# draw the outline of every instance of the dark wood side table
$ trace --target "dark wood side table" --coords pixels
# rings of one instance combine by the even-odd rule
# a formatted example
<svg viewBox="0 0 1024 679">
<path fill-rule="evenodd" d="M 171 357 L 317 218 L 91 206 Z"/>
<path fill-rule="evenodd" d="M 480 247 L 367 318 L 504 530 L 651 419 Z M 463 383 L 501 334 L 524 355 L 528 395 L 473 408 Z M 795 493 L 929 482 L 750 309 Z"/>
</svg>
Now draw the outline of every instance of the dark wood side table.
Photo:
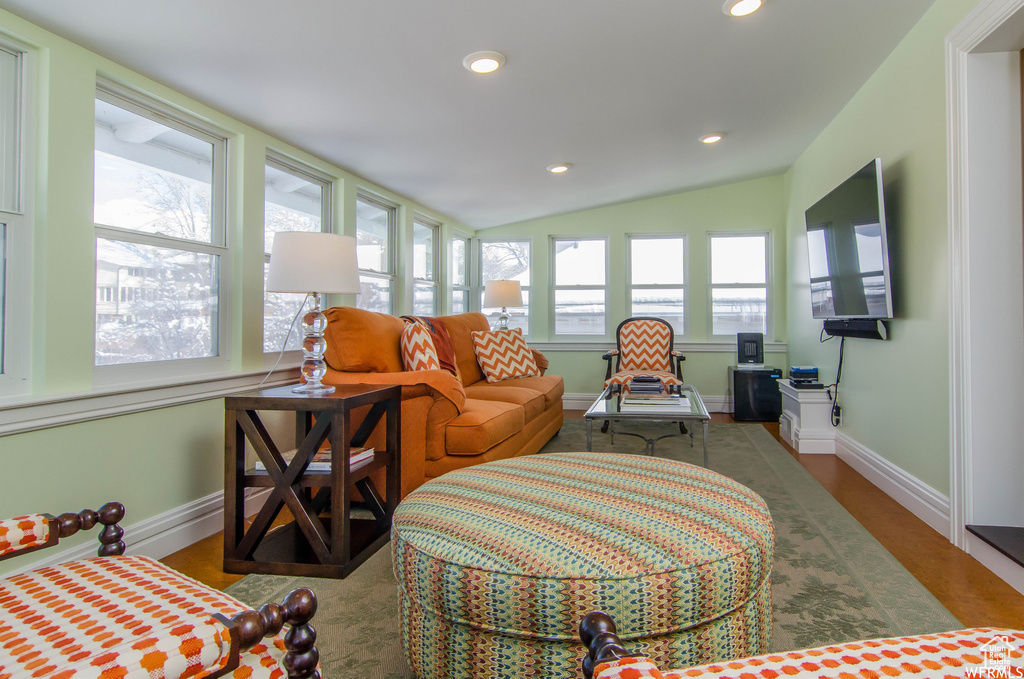
<svg viewBox="0 0 1024 679">
<path fill-rule="evenodd" d="M 344 578 L 388 541 L 392 516 L 400 498 L 400 386 L 351 385 L 338 387 L 334 393 L 319 396 L 293 393 L 291 385 L 225 397 L 225 502 L 224 571 L 232 573 L 256 573 Z M 295 454 L 290 464 L 283 459 L 279 448 L 260 419 L 257 411 L 294 411 L 296 419 Z M 363 446 L 382 417 L 386 417 L 386 447 L 375 450 L 373 462 L 350 471 L 348 463 L 350 447 Z M 272 488 L 262 509 L 246 530 L 244 510 L 246 488 Z M 309 461 L 325 440 L 329 440 L 335 461 L 330 471 L 306 471 Z M 352 486 L 358 489 L 364 505 L 375 518 L 352 518 Z M 250 443 L 267 470 L 246 469 L 245 440 Z M 351 432 L 351 411 L 368 406 L 370 410 L 357 431 Z M 385 471 L 385 492 L 382 498 L 369 475 L 382 467 Z M 275 527 L 274 520 L 286 505 L 294 519 L 290 524 Z"/>
</svg>

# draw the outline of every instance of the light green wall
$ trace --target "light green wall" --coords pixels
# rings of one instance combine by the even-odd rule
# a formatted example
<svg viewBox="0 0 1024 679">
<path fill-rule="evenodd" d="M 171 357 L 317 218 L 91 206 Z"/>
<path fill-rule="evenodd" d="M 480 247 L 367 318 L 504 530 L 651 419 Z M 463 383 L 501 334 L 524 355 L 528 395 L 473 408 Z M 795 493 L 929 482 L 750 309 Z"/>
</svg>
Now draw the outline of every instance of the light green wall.
<svg viewBox="0 0 1024 679">
<path fill-rule="evenodd" d="M 626 246 L 628 234 L 685 234 L 687 245 L 686 333 L 683 342 L 722 342 L 722 353 L 691 353 L 684 364 L 684 377 L 705 396 L 726 396 L 727 366 L 735 362 L 735 338 L 711 337 L 709 328 L 708 267 L 708 235 L 713 232 L 734 231 L 770 232 L 774 277 L 770 293 L 772 300 L 772 326 L 766 340 L 786 341 L 786 268 L 784 184 L 782 175 L 753 180 L 604 207 L 483 230 L 476 234 L 482 238 L 526 237 L 532 239 L 531 342 L 558 341 L 549 323 L 551 271 L 549 237 L 554 236 L 609 235 L 610 273 L 607 313 L 608 336 L 596 342 L 593 351 L 548 352 L 552 373 L 564 376 L 567 393 L 600 393 L 605 369 L 599 354 L 614 346 L 614 329 L 628 315 L 626 286 Z M 784 355 L 769 356 L 779 368 L 785 365 Z"/>
<path fill-rule="evenodd" d="M 93 390 L 94 275 L 93 192 L 94 101 L 97 76 L 109 78 L 208 121 L 229 134 L 228 231 L 231 275 L 225 302 L 230 304 L 228 352 L 231 372 L 264 370 L 262 349 L 263 199 L 265 153 L 268 147 L 308 164 L 336 180 L 334 231 L 355 234 L 355 188 L 362 187 L 399 204 L 401 219 L 410 221 L 415 210 L 442 224 L 443 232 L 465 228 L 455 221 L 327 163 L 52 34 L 5 11 L 0 11 L 0 31 L 32 48 L 36 57 L 32 108 L 33 146 L 27 159 L 32 169 L 33 280 L 32 295 L 33 320 L 32 397 L 53 397 Z M 55 513 L 95 506 L 115 498 L 126 503 L 132 524 L 215 493 L 223 486 L 223 400 L 211 400 L 0 438 L 0 466 L 7 470 L 0 482 L 0 518 L 39 511 Z M 352 302 L 349 296 L 331 302 Z"/>
<path fill-rule="evenodd" d="M 821 322 L 811 319 L 808 280 L 804 210 L 874 157 L 881 157 L 887 206 L 895 320 L 888 323 L 889 341 L 847 340 L 840 395 L 843 423 L 840 431 L 944 494 L 949 492 L 948 377 L 948 269 L 944 38 L 976 3 L 972 0 L 938 0 L 836 118 L 790 168 L 786 178 L 789 272 L 788 338 L 792 363 L 818 365 L 826 382 L 834 381 L 838 359 L 839 339 L 820 345 Z"/>
</svg>

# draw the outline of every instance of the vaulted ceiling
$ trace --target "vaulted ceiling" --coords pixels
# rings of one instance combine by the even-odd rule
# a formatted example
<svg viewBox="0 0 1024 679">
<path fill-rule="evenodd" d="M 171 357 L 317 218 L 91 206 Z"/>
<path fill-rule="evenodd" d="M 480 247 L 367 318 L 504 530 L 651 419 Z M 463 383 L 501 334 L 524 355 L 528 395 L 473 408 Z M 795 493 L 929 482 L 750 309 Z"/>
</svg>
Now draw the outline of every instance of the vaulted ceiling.
<svg viewBox="0 0 1024 679">
<path fill-rule="evenodd" d="M 477 229 L 784 171 L 851 98 L 931 4 L 933 0 L 766 0 L 759 12 L 741 19 L 726 16 L 719 0 L 213 0 L 0 0 L 1 7 L 335 164 Z M 507 56 L 506 66 L 486 76 L 463 69 L 462 58 L 477 50 L 496 50 Z M 714 130 L 726 133 L 721 143 L 705 147 L 697 138 Z M 544 169 L 555 162 L 571 162 L 570 171 L 554 176 Z"/>
</svg>

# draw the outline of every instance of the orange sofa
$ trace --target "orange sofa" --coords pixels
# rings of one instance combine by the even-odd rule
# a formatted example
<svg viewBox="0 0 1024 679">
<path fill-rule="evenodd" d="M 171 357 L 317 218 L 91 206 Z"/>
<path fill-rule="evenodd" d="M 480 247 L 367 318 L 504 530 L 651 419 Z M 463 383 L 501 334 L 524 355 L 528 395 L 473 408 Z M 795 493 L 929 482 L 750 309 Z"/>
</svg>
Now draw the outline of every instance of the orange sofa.
<svg viewBox="0 0 1024 679">
<path fill-rule="evenodd" d="M 548 363 L 542 353 L 532 350 L 541 375 L 487 383 L 477 363 L 470 332 L 490 329 L 486 317 L 479 312 L 440 317 L 452 340 L 458 377 L 445 370 L 404 371 L 399 340 L 406 321 L 400 318 L 349 307 L 335 307 L 324 312 L 329 322 L 325 332 L 327 373 L 323 380 L 324 384 L 398 384 L 402 386 L 401 429 L 401 497 L 429 480 L 452 470 L 489 461 L 536 453 L 560 430 L 563 420 L 562 398 L 564 391 L 563 378 L 544 374 Z M 378 426 L 369 443 L 383 446 L 383 426 Z"/>
</svg>

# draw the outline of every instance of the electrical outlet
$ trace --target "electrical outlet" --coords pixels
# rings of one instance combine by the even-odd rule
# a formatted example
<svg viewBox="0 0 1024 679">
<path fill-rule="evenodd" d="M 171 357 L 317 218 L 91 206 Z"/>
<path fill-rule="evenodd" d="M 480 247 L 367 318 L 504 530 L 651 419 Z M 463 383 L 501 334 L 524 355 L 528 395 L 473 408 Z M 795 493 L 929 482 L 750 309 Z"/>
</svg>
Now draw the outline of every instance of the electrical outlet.
<svg viewBox="0 0 1024 679">
<path fill-rule="evenodd" d="M 842 410 L 841 406 L 835 405 L 834 408 L 834 416 L 837 426 L 841 426 L 842 422 Z"/>
</svg>

